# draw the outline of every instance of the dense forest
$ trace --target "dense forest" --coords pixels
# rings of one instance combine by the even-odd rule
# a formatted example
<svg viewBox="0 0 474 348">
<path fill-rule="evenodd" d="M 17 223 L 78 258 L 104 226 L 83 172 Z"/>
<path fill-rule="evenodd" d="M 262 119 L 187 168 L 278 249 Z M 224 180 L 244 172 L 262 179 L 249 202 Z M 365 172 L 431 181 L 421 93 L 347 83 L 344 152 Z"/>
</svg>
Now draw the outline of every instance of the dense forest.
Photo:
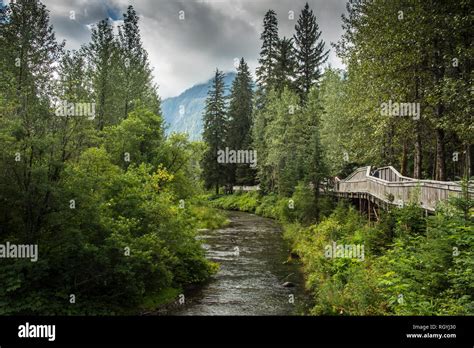
<svg viewBox="0 0 474 348">
<path fill-rule="evenodd" d="M 69 51 L 56 39 L 46 6 L 35 0 L 20 0 L 0 8 L 0 182 L 0 249 L 4 256 L 9 244 L 38 246 L 38 259 L 0 258 L 0 314 L 136 314 L 174 300 L 187 288 L 205 282 L 219 267 L 205 257 L 197 229 L 221 227 L 228 222 L 219 208 L 246 211 L 279 220 L 291 249 L 289 262 L 301 262 L 314 303 L 311 315 L 435 315 L 474 314 L 474 242 L 473 201 L 468 192 L 473 170 L 472 67 L 472 6 L 469 0 L 450 2 L 409 0 L 385 1 L 349 0 L 343 20 L 344 36 L 332 46 L 347 68 L 340 70 L 327 66 L 329 47 L 322 38 L 314 10 L 307 4 L 300 10 L 292 37 L 279 36 L 277 13 L 270 9 L 264 14 L 258 65 L 254 76 L 245 57 L 240 58 L 230 90 L 226 91 L 224 72 L 216 68 L 204 109 L 202 142 L 191 142 L 184 133 L 165 134 L 157 86 L 153 83 L 153 71 L 140 34 L 139 17 L 130 5 L 117 29 L 108 18 L 92 25 L 90 41 L 77 50 Z M 325 190 L 335 177 L 344 178 L 357 167 L 391 165 L 410 178 L 461 182 L 465 195 L 442 202 L 429 217 L 414 201 L 401 208 L 385 212 L 370 222 L 347 201 L 337 201 Z M 364 260 L 325 258 L 325 246 L 334 242 L 365 246 Z M 255 186 L 260 190 L 249 193 L 234 192 L 238 186 Z"/>
</svg>

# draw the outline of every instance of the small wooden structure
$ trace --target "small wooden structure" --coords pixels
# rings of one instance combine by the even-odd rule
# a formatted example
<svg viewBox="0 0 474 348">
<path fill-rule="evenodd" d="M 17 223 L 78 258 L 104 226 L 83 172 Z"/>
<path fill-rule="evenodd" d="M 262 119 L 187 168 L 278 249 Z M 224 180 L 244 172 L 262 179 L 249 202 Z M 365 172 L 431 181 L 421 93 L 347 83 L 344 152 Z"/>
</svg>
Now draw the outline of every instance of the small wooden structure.
<svg viewBox="0 0 474 348">
<path fill-rule="evenodd" d="M 233 192 L 250 192 L 257 191 L 260 189 L 259 185 L 252 186 L 248 186 L 242 185 L 244 186 L 233 186 Z"/>
</svg>

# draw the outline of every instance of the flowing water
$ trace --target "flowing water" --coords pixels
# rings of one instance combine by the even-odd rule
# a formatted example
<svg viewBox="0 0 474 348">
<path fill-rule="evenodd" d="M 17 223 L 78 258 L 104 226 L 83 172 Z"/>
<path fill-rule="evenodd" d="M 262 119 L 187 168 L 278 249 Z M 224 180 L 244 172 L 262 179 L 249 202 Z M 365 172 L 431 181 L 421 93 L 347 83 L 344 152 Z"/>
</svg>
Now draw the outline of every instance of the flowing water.
<svg viewBox="0 0 474 348">
<path fill-rule="evenodd" d="M 288 262 L 289 252 L 288 246 L 282 237 L 282 231 L 278 224 L 271 220 L 251 214 L 239 212 L 229 212 L 228 216 L 231 222 L 226 228 L 201 231 L 200 236 L 209 259 L 220 264 L 220 269 L 207 284 L 190 294 L 186 294 L 185 304 L 175 306 L 166 314 L 177 315 L 296 315 L 305 313 L 310 304 L 309 296 L 304 290 L 304 280 L 298 263 Z M 286 282 L 294 283 L 294 287 L 286 287 L 282 285 Z"/>
</svg>

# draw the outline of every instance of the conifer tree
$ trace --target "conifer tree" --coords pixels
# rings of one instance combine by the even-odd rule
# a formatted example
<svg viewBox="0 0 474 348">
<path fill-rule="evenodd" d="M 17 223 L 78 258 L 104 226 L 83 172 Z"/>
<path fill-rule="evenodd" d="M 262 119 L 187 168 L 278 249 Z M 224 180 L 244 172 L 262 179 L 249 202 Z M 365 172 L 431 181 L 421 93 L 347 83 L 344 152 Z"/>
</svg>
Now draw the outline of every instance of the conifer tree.
<svg viewBox="0 0 474 348">
<path fill-rule="evenodd" d="M 257 88 L 255 98 L 256 109 L 252 131 L 252 139 L 253 145 L 258 154 L 260 163 L 266 162 L 265 158 L 267 154 L 267 150 L 264 137 L 266 126 L 269 121 L 265 111 L 266 100 L 275 83 L 275 69 L 277 61 L 277 50 L 279 41 L 278 34 L 278 23 L 276 13 L 272 10 L 268 10 L 264 16 L 263 27 L 263 31 L 261 35 L 262 44 L 259 61 L 259 66 L 256 70 L 257 82 Z M 271 174 L 266 166 L 259 165 L 258 174 L 258 178 L 260 189 L 264 192 L 271 191 L 273 186 L 270 178 Z"/>
<path fill-rule="evenodd" d="M 145 105 L 155 113 L 159 113 L 159 100 L 156 87 L 153 83 L 152 78 L 152 71 L 148 59 L 148 55 L 143 47 L 138 24 L 139 17 L 133 7 L 129 6 L 126 13 L 123 14 L 124 21 L 122 26 L 119 26 L 118 33 L 118 44 L 120 48 L 120 63 L 122 79 L 119 82 L 121 86 L 119 90 L 121 94 L 122 107 L 121 112 L 121 118 L 126 118 L 129 112 L 133 111 L 138 101 Z"/>
<path fill-rule="evenodd" d="M 277 48 L 279 40 L 278 35 L 278 23 L 276 13 L 272 10 L 268 10 L 264 17 L 263 26 L 263 31 L 261 35 L 262 45 L 260 53 L 259 66 L 256 70 L 257 82 L 258 89 L 257 94 L 257 105 L 262 105 L 264 96 L 272 87 L 274 83 L 274 77 L 277 53 Z"/>
<path fill-rule="evenodd" d="M 294 87 L 295 74 L 296 66 L 295 54 L 293 46 L 293 39 L 284 37 L 278 41 L 276 62 L 275 69 L 275 88 L 279 93 L 279 94 L 283 91 L 285 87 L 291 89 Z"/>
<path fill-rule="evenodd" d="M 321 32 L 317 23 L 313 12 L 310 8 L 307 2 L 299 17 L 295 28 L 296 32 L 294 38 L 296 48 L 297 70 L 297 85 L 299 94 L 302 102 L 304 103 L 312 86 L 317 83 L 322 73 L 320 68 L 323 63 L 325 63 L 328 57 L 328 51 L 325 51 L 325 45 L 323 39 L 320 40 Z"/>
<path fill-rule="evenodd" d="M 119 70 L 118 72 L 119 50 L 118 45 L 114 37 L 112 25 L 108 19 L 103 19 L 92 30 L 91 41 L 86 48 L 90 66 L 90 73 L 93 83 L 93 87 L 97 111 L 96 121 L 98 130 L 102 130 L 107 125 L 118 123 L 119 108 L 117 99 L 119 99 L 118 90 L 118 86 Z"/>
<path fill-rule="evenodd" d="M 227 138 L 226 142 L 229 148 L 236 150 L 250 150 L 251 142 L 251 136 L 250 131 L 252 124 L 253 98 L 253 92 L 252 87 L 253 83 L 247 63 L 241 58 L 237 73 L 231 88 L 228 116 L 229 118 Z M 231 185 L 238 184 L 253 184 L 254 178 L 254 169 L 249 167 L 249 164 L 229 164 L 229 180 Z"/>
<path fill-rule="evenodd" d="M 215 75 L 211 87 L 208 92 L 203 120 L 204 125 L 203 134 L 203 141 L 207 144 L 207 148 L 203 156 L 202 163 L 204 183 L 207 189 L 214 186 L 216 194 L 218 194 L 220 185 L 226 181 L 226 177 L 225 164 L 218 162 L 218 150 L 225 150 L 225 146 L 227 126 L 227 121 L 225 95 L 224 73 L 216 69 Z"/>
</svg>

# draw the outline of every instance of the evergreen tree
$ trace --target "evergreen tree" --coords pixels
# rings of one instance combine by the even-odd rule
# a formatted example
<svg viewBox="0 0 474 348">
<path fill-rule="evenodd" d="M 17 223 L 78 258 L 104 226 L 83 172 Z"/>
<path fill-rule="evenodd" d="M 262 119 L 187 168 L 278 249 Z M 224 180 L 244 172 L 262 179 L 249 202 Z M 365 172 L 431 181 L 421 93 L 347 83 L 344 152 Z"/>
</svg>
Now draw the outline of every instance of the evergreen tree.
<svg viewBox="0 0 474 348">
<path fill-rule="evenodd" d="M 286 88 L 293 89 L 294 85 L 296 65 L 295 54 L 293 46 L 293 39 L 284 37 L 278 41 L 276 62 L 275 69 L 275 89 L 280 93 Z"/>
<path fill-rule="evenodd" d="M 114 37 L 112 25 L 108 19 L 103 19 L 92 30 L 91 41 L 86 48 L 88 55 L 90 69 L 89 73 L 93 82 L 94 97 L 96 102 L 97 114 L 96 120 L 98 129 L 101 130 L 107 125 L 118 123 L 120 111 L 118 99 L 120 99 L 119 88 L 120 85 L 118 81 L 120 72 L 118 68 L 118 63 L 120 59 L 118 45 Z"/>
<path fill-rule="evenodd" d="M 259 159 L 258 176 L 259 185 L 262 192 L 269 192 L 273 190 L 273 181 L 271 178 L 270 168 L 263 163 L 266 163 L 267 149 L 264 136 L 269 117 L 265 110 L 265 106 L 268 95 L 275 84 L 275 71 L 277 60 L 277 50 L 279 41 L 278 34 L 278 23 L 276 13 L 272 10 L 268 10 L 264 16 L 263 27 L 263 31 L 261 35 L 262 44 L 259 61 L 259 66 L 256 70 L 257 82 L 257 88 L 255 98 L 256 109 L 252 131 L 252 143 L 258 154 Z"/>
<path fill-rule="evenodd" d="M 308 3 L 306 3 L 304 8 L 301 13 L 295 26 L 296 32 L 294 36 L 296 49 L 297 69 L 297 85 L 301 101 L 304 103 L 309 92 L 312 86 L 317 83 L 322 73 L 320 67 L 327 60 L 329 51 L 325 51 L 325 45 L 323 39 L 320 40 L 321 32 L 317 23 L 313 11 L 309 9 Z"/>
<path fill-rule="evenodd" d="M 276 13 L 272 10 L 268 10 L 264 16 L 263 27 L 263 31 L 261 35 L 262 45 L 260 53 L 259 66 L 256 70 L 257 82 L 258 89 L 257 92 L 257 105 L 262 106 L 265 94 L 268 93 L 274 84 L 274 77 L 277 54 L 277 48 L 279 40 L 278 35 L 278 23 Z"/>
<path fill-rule="evenodd" d="M 251 135 L 250 131 L 252 126 L 253 98 L 253 84 L 250 72 L 247 64 L 243 58 L 241 58 L 236 76 L 231 87 L 229 108 L 228 113 L 228 129 L 226 142 L 230 149 L 236 150 L 251 150 Z M 251 185 L 254 183 L 255 170 L 249 167 L 249 164 L 229 164 L 229 181 L 231 186 L 237 184 L 242 185 L 246 184 Z"/>
<path fill-rule="evenodd" d="M 214 186 L 216 194 L 218 194 L 220 185 L 225 183 L 227 174 L 225 164 L 218 162 L 218 150 L 225 150 L 225 146 L 227 127 L 226 105 L 224 93 L 225 93 L 224 74 L 217 69 L 211 87 L 208 92 L 203 120 L 204 125 L 203 134 L 203 141 L 207 144 L 207 148 L 203 156 L 202 162 L 203 176 L 206 188 L 208 189 Z"/>
<path fill-rule="evenodd" d="M 129 6 L 126 13 L 123 14 L 124 21 L 122 26 L 119 26 L 118 33 L 118 42 L 121 56 L 120 63 L 122 78 L 119 82 L 120 86 L 121 98 L 123 105 L 120 118 L 126 118 L 129 112 L 133 111 L 139 101 L 155 113 L 159 113 L 159 100 L 156 88 L 152 81 L 152 71 L 148 59 L 148 55 L 142 45 L 138 23 L 139 19 L 133 7 Z"/>
</svg>

